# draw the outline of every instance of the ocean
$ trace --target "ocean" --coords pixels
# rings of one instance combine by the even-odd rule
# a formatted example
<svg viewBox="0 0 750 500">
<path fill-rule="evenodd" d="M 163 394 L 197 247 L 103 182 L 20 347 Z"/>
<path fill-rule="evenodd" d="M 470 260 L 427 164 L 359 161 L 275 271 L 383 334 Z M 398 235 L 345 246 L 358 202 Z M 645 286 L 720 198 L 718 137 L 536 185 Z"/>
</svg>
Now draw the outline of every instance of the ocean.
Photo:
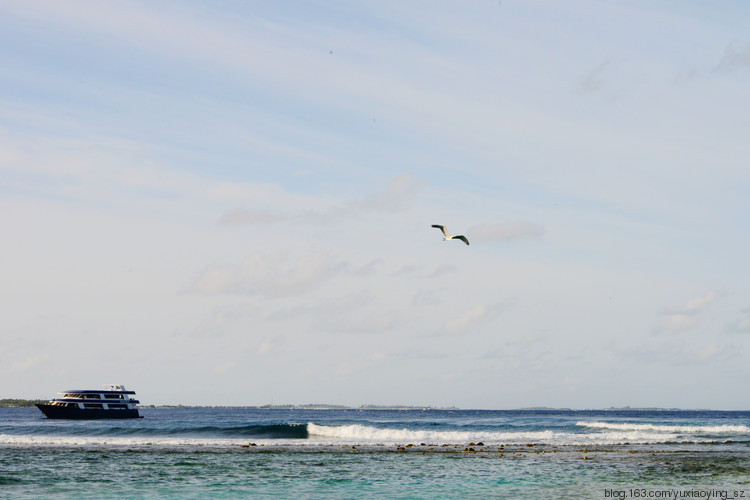
<svg viewBox="0 0 750 500">
<path fill-rule="evenodd" d="M 406 498 L 750 498 L 750 412 L 684 411 L 447 410 L 192 408 L 141 408 L 142 419 L 81 421 L 48 420 L 35 408 L 0 408 L 0 499 L 53 498 Z"/>
</svg>

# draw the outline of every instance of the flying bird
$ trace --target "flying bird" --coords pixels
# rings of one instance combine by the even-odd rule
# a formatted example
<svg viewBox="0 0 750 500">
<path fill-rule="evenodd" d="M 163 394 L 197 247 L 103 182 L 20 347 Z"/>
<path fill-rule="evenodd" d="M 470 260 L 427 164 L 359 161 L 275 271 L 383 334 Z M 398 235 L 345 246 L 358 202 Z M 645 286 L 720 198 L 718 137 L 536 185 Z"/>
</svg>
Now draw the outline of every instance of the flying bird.
<svg viewBox="0 0 750 500">
<path fill-rule="evenodd" d="M 463 241 L 466 245 L 470 245 L 468 239 L 463 235 L 452 235 L 447 232 L 445 226 L 441 225 L 432 225 L 433 228 L 437 228 L 441 230 L 444 236 L 443 241 L 448 241 L 454 239 L 458 239 Z"/>
</svg>

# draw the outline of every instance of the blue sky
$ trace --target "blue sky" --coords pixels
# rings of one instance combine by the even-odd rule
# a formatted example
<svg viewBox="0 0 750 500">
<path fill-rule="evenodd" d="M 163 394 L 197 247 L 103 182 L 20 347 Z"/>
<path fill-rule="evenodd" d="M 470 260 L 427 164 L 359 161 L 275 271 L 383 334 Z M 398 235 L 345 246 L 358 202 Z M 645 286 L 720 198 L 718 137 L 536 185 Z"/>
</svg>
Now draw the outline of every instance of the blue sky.
<svg viewBox="0 0 750 500">
<path fill-rule="evenodd" d="M 501 1 L 461 2 L 52 2 L 0 1 L 0 227 L 3 231 L 0 332 L 0 397 L 47 397 L 61 389 L 121 383 L 134 388 L 145 404 L 260 404 L 271 403 L 404 404 L 473 408 L 649 406 L 744 410 L 750 325 L 747 254 L 750 141 L 750 6 L 737 0 L 712 9 L 701 2 Z M 433 223 L 467 235 L 472 245 L 442 241 Z"/>
</svg>

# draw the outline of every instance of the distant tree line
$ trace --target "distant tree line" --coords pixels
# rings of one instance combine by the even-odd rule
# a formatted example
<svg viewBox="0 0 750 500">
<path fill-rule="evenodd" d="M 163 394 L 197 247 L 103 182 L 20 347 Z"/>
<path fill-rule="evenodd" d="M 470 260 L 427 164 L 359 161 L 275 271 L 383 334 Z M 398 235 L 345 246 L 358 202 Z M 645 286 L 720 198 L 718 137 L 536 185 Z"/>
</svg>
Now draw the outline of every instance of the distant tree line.
<svg viewBox="0 0 750 500">
<path fill-rule="evenodd" d="M 34 400 L 20 399 L 0 399 L 0 407 L 33 407 L 37 403 L 44 403 L 48 401 L 42 400 L 38 399 Z"/>
</svg>

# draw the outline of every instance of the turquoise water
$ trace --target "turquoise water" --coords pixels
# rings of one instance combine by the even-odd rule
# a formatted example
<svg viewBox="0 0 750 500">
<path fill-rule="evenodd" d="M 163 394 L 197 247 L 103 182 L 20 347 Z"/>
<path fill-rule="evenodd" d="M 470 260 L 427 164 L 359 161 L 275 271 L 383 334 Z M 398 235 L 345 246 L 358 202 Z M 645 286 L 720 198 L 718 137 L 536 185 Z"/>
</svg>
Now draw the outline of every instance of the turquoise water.
<svg viewBox="0 0 750 500">
<path fill-rule="evenodd" d="M 251 497 L 310 498 L 350 498 L 372 496 L 391 498 L 649 498 L 680 498 L 693 491 L 693 498 L 750 498 L 750 412 L 575 412 L 432 410 L 268 410 L 234 409 L 143 409 L 144 419 L 125 421 L 56 421 L 45 419 L 37 409 L 0 409 L 0 498 L 232 498 Z"/>
</svg>

